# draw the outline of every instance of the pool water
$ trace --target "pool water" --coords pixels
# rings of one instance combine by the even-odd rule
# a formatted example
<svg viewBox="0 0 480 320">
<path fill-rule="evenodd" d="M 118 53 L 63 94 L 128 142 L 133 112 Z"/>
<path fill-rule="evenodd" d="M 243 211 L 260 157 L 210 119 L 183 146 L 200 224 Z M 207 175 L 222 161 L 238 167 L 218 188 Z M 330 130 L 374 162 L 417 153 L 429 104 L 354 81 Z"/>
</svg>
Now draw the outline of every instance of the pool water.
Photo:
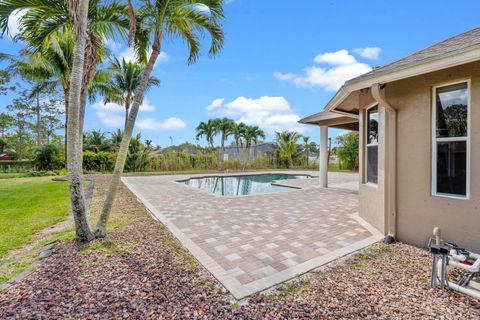
<svg viewBox="0 0 480 320">
<path fill-rule="evenodd" d="M 261 175 L 224 176 L 218 176 L 195 178 L 191 178 L 188 180 L 182 182 L 189 186 L 201 189 L 214 194 L 225 196 L 241 196 L 253 194 L 257 194 L 275 192 L 289 191 L 294 189 L 287 187 L 275 185 L 271 185 L 273 181 L 291 179 L 304 179 L 310 177 L 306 175 L 274 174 L 263 174 Z"/>
</svg>

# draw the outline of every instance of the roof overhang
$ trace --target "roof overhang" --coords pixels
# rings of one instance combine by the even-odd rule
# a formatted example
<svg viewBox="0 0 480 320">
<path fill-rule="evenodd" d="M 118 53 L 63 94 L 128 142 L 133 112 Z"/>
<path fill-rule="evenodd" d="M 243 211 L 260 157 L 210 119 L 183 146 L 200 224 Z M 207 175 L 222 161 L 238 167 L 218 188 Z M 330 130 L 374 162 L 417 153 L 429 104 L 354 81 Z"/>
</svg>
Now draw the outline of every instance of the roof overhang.
<svg viewBox="0 0 480 320">
<path fill-rule="evenodd" d="M 476 45 L 465 49 L 454 51 L 441 56 L 422 60 L 418 62 L 408 64 L 398 67 L 393 70 L 388 70 L 375 72 L 370 75 L 369 73 L 347 81 L 337 92 L 324 109 L 326 111 L 333 111 L 354 92 L 363 89 L 369 88 L 374 84 L 383 84 L 433 72 L 461 65 L 473 62 L 480 60 L 480 45 Z"/>
<path fill-rule="evenodd" d="M 334 112 L 324 111 L 299 120 L 299 123 L 320 126 L 326 126 L 334 128 L 358 131 L 358 125 L 359 119 L 358 115 L 348 114 L 341 112 Z"/>
</svg>

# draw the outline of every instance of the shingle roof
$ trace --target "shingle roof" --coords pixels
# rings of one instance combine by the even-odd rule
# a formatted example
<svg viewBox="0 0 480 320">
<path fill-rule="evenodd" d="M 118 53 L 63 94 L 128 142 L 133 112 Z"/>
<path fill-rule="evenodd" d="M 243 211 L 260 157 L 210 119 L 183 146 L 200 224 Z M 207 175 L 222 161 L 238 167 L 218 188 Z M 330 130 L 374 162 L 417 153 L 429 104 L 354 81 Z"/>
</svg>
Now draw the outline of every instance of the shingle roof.
<svg viewBox="0 0 480 320">
<path fill-rule="evenodd" d="M 462 51 L 471 47 L 480 46 L 480 26 L 473 29 L 447 39 L 410 55 L 367 73 L 347 81 L 347 85 L 350 82 L 355 82 L 364 78 L 369 78 L 374 77 L 378 74 L 392 71 L 399 68 L 405 67 L 409 65 L 419 63 L 425 60 L 433 59 L 458 51 Z"/>
</svg>

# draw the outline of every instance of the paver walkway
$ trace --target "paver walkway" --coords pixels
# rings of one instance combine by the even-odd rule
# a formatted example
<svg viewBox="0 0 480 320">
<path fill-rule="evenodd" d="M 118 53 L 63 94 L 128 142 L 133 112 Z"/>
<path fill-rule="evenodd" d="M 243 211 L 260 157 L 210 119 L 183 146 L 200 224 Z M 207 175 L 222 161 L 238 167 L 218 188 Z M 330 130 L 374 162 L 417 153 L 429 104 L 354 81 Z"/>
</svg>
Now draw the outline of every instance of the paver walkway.
<svg viewBox="0 0 480 320">
<path fill-rule="evenodd" d="M 282 181 L 280 183 L 302 188 L 289 191 L 236 197 L 221 197 L 175 181 L 189 177 L 184 175 L 123 177 L 123 181 L 145 205 L 182 243 L 236 298 L 240 299 L 309 271 L 342 256 L 367 246 L 381 239 L 381 235 L 357 216 L 357 196 L 358 176 L 350 173 L 329 173 L 330 188 L 324 189 L 318 187 L 318 178 Z M 311 174 L 316 172 L 301 172 Z"/>
</svg>

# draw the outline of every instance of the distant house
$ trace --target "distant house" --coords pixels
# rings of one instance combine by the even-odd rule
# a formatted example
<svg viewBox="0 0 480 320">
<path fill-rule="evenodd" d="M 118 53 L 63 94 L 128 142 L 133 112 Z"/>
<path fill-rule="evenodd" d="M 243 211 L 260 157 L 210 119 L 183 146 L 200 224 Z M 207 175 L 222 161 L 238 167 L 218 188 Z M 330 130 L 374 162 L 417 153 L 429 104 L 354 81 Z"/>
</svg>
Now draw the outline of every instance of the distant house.
<svg viewBox="0 0 480 320">
<path fill-rule="evenodd" d="M 161 153 L 169 151 L 178 152 L 183 152 L 191 154 L 196 154 L 197 152 L 197 148 L 195 145 L 189 144 L 180 144 L 182 145 L 175 146 L 171 146 L 164 148 L 161 149 L 160 152 Z"/>
<path fill-rule="evenodd" d="M 359 163 L 359 214 L 380 231 L 401 241 L 425 246 L 434 226 L 441 227 L 444 238 L 476 251 L 480 249 L 478 229 L 480 222 L 480 26 L 346 82 L 333 97 L 322 112 L 304 118 L 299 122 L 320 126 L 321 132 L 320 180 L 323 187 L 327 187 L 327 155 L 328 127 L 360 131 Z"/>
<path fill-rule="evenodd" d="M 274 148 L 272 143 L 262 143 L 251 146 L 248 156 L 248 160 L 252 160 L 261 155 L 267 156 L 269 157 L 273 156 Z M 225 151 L 224 156 L 225 160 L 240 160 L 241 158 L 246 156 L 246 152 L 245 146 L 241 147 L 242 146 L 236 146 L 235 144 L 225 147 Z"/>
<path fill-rule="evenodd" d="M 5 153 L 0 153 L 0 161 L 14 160 L 13 159 L 13 157 Z"/>
</svg>

